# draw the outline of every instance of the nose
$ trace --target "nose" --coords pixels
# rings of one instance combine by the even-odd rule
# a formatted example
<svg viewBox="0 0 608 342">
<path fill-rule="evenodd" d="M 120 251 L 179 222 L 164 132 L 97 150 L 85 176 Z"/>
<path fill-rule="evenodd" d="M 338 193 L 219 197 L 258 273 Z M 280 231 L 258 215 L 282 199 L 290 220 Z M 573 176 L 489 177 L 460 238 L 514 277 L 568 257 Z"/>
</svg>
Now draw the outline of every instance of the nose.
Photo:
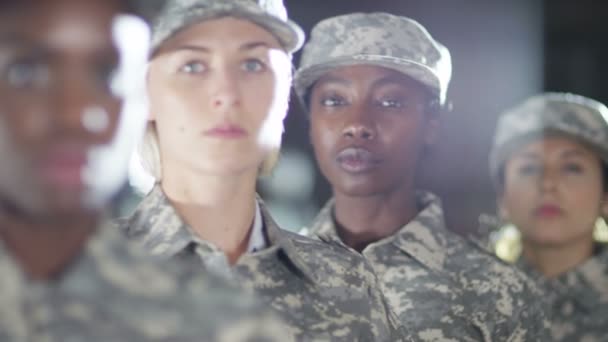
<svg viewBox="0 0 608 342">
<path fill-rule="evenodd" d="M 211 84 L 210 100 L 211 108 L 218 110 L 223 110 L 240 104 L 240 99 L 238 81 L 233 73 L 228 70 L 218 70 L 218 71 L 210 84 Z"/>
<path fill-rule="evenodd" d="M 540 187 L 543 192 L 550 192 L 555 190 L 559 181 L 559 176 L 558 171 L 550 169 L 551 168 L 544 168 L 542 173 L 541 176 L 540 183 Z"/>
<path fill-rule="evenodd" d="M 376 131 L 372 114 L 367 112 L 363 106 L 359 106 L 353 108 L 350 114 L 346 116 L 350 119 L 345 125 L 342 133 L 345 138 L 359 140 L 371 140 L 375 139 L 376 135 Z"/>
</svg>

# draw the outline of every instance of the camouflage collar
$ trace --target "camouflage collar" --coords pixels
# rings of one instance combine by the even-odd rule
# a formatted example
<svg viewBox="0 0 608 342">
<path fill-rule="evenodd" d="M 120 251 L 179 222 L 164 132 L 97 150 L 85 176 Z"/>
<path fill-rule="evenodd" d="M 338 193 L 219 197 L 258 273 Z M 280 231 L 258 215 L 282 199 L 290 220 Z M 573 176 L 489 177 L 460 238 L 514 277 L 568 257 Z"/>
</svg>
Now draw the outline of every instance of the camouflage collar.
<svg viewBox="0 0 608 342">
<path fill-rule="evenodd" d="M 141 242 L 144 248 L 154 255 L 170 258 L 182 253 L 191 253 L 193 246 L 201 246 L 205 249 L 220 253 L 222 252 L 214 245 L 197 237 L 189 226 L 183 221 L 175 210 L 162 190 L 161 186 L 157 184 L 152 190 L 142 201 L 132 216 L 126 224 L 127 235 Z M 264 232 L 268 242 L 267 248 L 256 252 L 244 255 L 242 259 L 280 250 L 288 257 L 289 261 L 309 279 L 314 280 L 314 274 L 300 254 L 311 252 L 302 250 L 289 232 L 282 230 L 270 215 L 262 200 L 258 197 L 257 199 L 261 213 Z"/>
<path fill-rule="evenodd" d="M 577 303 L 582 307 L 589 311 L 600 305 L 608 305 L 608 246 L 604 245 L 599 245 L 596 255 L 579 266 L 572 270 L 553 279 L 547 279 L 538 272 L 522 257 L 516 262 L 519 268 L 542 284 L 545 289 L 549 291 L 548 295 L 552 298 L 569 298 Z"/>
<path fill-rule="evenodd" d="M 413 257 L 431 269 L 438 271 L 442 270 L 446 256 L 446 249 L 450 233 L 445 227 L 443 212 L 439 198 L 430 192 L 417 192 L 416 197 L 420 210 L 417 216 L 401 228 L 397 233 L 368 245 L 364 250 L 363 254 L 380 247 L 392 244 Z M 308 234 L 315 235 L 325 241 L 332 241 L 342 243 L 337 233 L 333 212 L 334 204 L 334 199 L 330 199 L 314 221 Z"/>
</svg>

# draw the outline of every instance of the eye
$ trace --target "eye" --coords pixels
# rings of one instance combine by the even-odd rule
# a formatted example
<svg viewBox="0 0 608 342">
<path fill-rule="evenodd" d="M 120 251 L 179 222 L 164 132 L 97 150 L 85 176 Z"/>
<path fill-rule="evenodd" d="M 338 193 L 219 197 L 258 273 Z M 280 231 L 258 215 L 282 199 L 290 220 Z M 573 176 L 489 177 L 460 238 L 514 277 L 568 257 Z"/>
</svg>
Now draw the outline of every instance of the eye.
<svg viewBox="0 0 608 342">
<path fill-rule="evenodd" d="M 188 74 L 198 74 L 203 73 L 207 69 L 204 63 L 203 63 L 199 61 L 191 61 L 187 63 L 180 67 L 179 71 Z"/>
<path fill-rule="evenodd" d="M 45 86 L 48 82 L 50 77 L 48 68 L 40 62 L 33 60 L 24 59 L 22 60 L 18 60 L 7 65 L 2 76 L 7 84 L 11 87 L 18 89 L 24 89 Z"/>
<path fill-rule="evenodd" d="M 266 69 L 266 65 L 261 61 L 257 59 L 251 58 L 253 59 L 248 59 L 242 63 L 241 67 L 244 71 L 248 72 L 252 72 L 255 73 L 263 71 Z"/>
<path fill-rule="evenodd" d="M 564 165 L 563 166 L 562 168 L 564 172 L 565 172 L 573 174 L 579 174 L 583 173 L 583 167 L 580 165 L 576 163 L 568 163 Z"/>
<path fill-rule="evenodd" d="M 400 108 L 404 107 L 404 102 L 400 100 L 394 99 L 382 99 L 377 101 L 377 105 L 381 107 L 388 108 Z"/>
<path fill-rule="evenodd" d="M 336 95 L 331 95 L 327 96 L 323 96 L 320 100 L 319 102 L 321 106 L 328 107 L 334 107 L 343 106 L 347 104 L 347 102 L 343 97 Z"/>
<path fill-rule="evenodd" d="M 523 164 L 517 168 L 517 172 L 519 175 L 526 176 L 531 176 L 539 174 L 541 172 L 541 168 L 539 165 L 535 164 Z"/>
</svg>

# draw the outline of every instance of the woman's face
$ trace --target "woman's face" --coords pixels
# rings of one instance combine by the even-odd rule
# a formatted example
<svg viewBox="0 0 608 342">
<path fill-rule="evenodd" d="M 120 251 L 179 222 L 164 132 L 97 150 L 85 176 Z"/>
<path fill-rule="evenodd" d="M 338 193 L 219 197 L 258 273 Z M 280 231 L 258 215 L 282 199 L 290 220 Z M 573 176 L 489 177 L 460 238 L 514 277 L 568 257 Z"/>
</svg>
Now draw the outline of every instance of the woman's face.
<svg viewBox="0 0 608 342">
<path fill-rule="evenodd" d="M 122 142 L 130 141 L 145 125 L 145 112 L 137 113 L 126 119 L 121 110 L 123 96 L 112 89 L 113 80 L 120 65 L 121 51 L 115 40 L 116 19 L 123 9 L 119 1 L 79 0 L 46 0 L 28 2 L 0 15 L 0 155 L 4 161 L 0 175 L 0 191 L 2 198 L 31 216 L 43 216 L 71 214 L 86 209 L 99 209 L 122 186 L 126 176 L 126 166 L 131 146 L 126 147 Z M 137 129 L 128 130 L 125 121 L 133 122 Z M 136 35 L 134 39 L 147 39 Z"/>
<path fill-rule="evenodd" d="M 595 222 L 602 212 L 606 212 L 606 195 L 603 190 L 603 179 L 602 164 L 598 156 L 585 146 L 571 139 L 563 137 L 546 137 L 532 142 L 515 152 L 505 164 L 504 175 L 504 190 L 500 196 L 499 203 L 502 215 L 519 228 L 525 241 L 536 245 L 558 246 L 576 242 L 585 239 L 591 241 Z"/>
<path fill-rule="evenodd" d="M 279 148 L 288 103 L 291 78 L 291 61 L 275 37 L 263 28 L 248 21 L 229 17 L 201 22 L 180 32 L 165 42 L 150 64 L 148 83 L 152 119 L 155 123 L 159 139 L 163 173 L 169 168 L 183 167 L 200 172 L 220 174 L 257 170 L 268 153 Z"/>
<path fill-rule="evenodd" d="M 421 153 L 425 145 L 432 143 L 436 128 L 437 120 L 428 116 L 426 110 L 428 96 L 423 86 L 401 73 L 381 67 L 366 65 L 358 65 L 337 68 L 324 75 L 312 88 L 310 100 L 310 136 L 319 167 L 336 192 L 350 196 L 369 196 L 388 193 L 401 189 L 411 189 Z"/>
</svg>

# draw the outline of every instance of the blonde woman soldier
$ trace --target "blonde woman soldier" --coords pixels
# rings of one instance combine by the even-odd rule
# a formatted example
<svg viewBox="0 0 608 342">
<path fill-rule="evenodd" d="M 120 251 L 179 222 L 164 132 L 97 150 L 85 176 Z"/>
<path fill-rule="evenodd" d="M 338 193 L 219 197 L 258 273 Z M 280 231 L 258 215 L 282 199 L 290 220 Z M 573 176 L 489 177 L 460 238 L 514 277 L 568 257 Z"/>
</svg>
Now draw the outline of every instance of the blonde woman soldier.
<svg viewBox="0 0 608 342">
<path fill-rule="evenodd" d="M 140 242 L 153 254 L 168 258 L 186 258 L 200 267 L 221 274 L 251 290 L 275 309 L 287 322 L 287 328 L 300 340 L 363 341 L 393 341 L 401 338 L 382 297 L 370 266 L 359 256 L 349 253 L 341 246 L 324 244 L 280 229 L 269 214 L 260 198 L 256 196 L 256 178 L 273 167 L 279 151 L 291 85 L 291 55 L 303 42 L 302 30 L 288 18 L 281 0 L 265 1 L 237 0 L 170 0 L 158 18 L 154 31 L 148 78 L 151 117 L 142 150 L 142 157 L 157 180 L 155 187 L 145 198 L 132 217 L 123 224 L 128 236 Z"/>
<path fill-rule="evenodd" d="M 504 113 L 498 123 L 494 147 L 491 154 L 491 173 L 495 182 L 501 216 L 517 228 L 521 236 L 522 254 L 516 264 L 542 285 L 550 310 L 552 341 L 606 341 L 608 337 L 608 249 L 605 244 L 594 242 L 593 232 L 597 219 L 608 214 L 608 107 L 596 101 L 579 95 L 560 93 L 547 93 L 535 96 Z"/>
<path fill-rule="evenodd" d="M 426 150 L 433 142 L 451 75 L 451 61 L 449 51 L 432 37 L 424 27 L 414 20 L 385 13 L 354 13 L 326 19 L 315 26 L 311 39 L 304 48 L 301 65 L 295 76 L 296 91 L 310 112 L 310 135 L 318 165 L 332 186 L 334 197 L 319 214 L 309 233 L 329 244 L 341 244 L 359 252 L 371 262 L 379 277 L 390 305 L 419 341 L 538 341 L 544 338 L 546 323 L 537 301 L 537 289 L 524 275 L 450 231 L 445 224 L 441 203 L 434 194 L 419 189 L 416 174 Z"/>
</svg>

